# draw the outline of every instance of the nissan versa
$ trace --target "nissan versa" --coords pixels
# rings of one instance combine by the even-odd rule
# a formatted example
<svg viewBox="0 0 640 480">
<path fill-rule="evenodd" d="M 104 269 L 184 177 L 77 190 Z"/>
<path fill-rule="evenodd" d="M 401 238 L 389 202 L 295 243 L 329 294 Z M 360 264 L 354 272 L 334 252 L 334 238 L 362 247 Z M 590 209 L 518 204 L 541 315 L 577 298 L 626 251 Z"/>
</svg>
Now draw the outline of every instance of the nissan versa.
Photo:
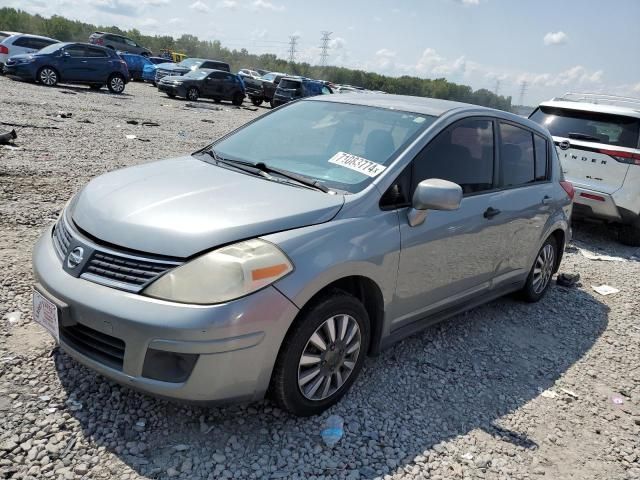
<svg viewBox="0 0 640 480">
<path fill-rule="evenodd" d="M 191 401 L 257 400 L 268 393 L 284 408 L 298 415 L 315 415 L 339 400 L 354 382 L 366 357 L 429 324 L 516 290 L 526 301 L 537 301 L 545 294 L 568 239 L 573 190 L 562 176 L 552 138 L 541 125 L 508 113 L 449 101 L 389 95 L 345 95 L 313 97 L 288 104 L 245 125 L 192 155 L 126 168 L 97 177 L 71 199 L 56 224 L 45 232 L 35 247 L 33 259 L 35 273 L 34 318 L 51 332 L 63 349 L 80 362 L 118 382 L 157 395 Z"/>
</svg>

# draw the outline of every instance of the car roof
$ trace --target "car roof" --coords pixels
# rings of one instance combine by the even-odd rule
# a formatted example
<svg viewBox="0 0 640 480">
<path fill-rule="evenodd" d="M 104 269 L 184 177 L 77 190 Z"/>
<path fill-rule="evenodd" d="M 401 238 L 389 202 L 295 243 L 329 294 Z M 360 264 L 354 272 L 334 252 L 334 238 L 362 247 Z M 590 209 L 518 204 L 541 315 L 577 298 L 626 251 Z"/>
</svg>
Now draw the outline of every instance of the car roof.
<svg viewBox="0 0 640 480">
<path fill-rule="evenodd" d="M 20 33 L 12 35 L 12 37 L 25 37 L 39 39 L 52 40 L 56 42 L 60 43 L 60 41 L 56 39 L 49 37 L 32 34 L 25 34 Z"/>
<path fill-rule="evenodd" d="M 550 107 L 587 112 L 591 112 L 627 116 L 636 118 L 640 118 L 640 99 L 638 99 L 638 106 L 636 107 L 631 106 L 627 107 L 618 105 L 611 105 L 578 101 L 560 100 L 552 100 L 543 102 L 539 105 L 542 107 Z"/>
<path fill-rule="evenodd" d="M 409 112 L 434 116 L 439 116 L 449 111 L 456 109 L 482 110 L 488 113 L 497 111 L 493 109 L 465 103 L 431 98 L 390 94 L 382 94 L 374 93 L 367 95 L 352 93 L 338 95 L 328 95 L 312 97 L 309 100 L 316 101 L 326 101 L 353 104 L 390 109 Z"/>
</svg>

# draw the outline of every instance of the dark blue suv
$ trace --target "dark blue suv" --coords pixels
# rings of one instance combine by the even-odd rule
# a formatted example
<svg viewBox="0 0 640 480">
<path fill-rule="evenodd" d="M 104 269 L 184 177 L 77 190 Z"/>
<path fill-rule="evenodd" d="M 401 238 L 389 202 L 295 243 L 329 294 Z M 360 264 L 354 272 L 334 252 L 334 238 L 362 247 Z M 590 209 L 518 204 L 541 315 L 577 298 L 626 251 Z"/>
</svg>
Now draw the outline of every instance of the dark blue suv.
<svg viewBox="0 0 640 480">
<path fill-rule="evenodd" d="M 126 64 L 115 51 L 106 48 L 83 43 L 55 43 L 33 54 L 17 55 L 10 57 L 3 68 L 6 75 L 39 82 L 46 86 L 54 86 L 59 82 L 85 84 L 94 89 L 100 89 L 106 84 L 109 90 L 114 93 L 122 93 L 130 77 Z"/>
</svg>

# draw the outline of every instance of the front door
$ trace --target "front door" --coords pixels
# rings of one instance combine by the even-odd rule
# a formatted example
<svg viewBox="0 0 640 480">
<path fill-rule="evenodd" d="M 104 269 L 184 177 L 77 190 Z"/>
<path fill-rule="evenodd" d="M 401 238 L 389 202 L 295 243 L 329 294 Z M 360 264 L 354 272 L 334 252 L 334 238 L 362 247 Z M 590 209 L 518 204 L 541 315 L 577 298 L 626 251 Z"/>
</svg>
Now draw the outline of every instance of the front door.
<svg viewBox="0 0 640 480">
<path fill-rule="evenodd" d="M 86 55 L 86 49 L 84 45 L 76 44 L 66 46 L 60 60 L 62 80 L 74 82 L 81 81 L 85 79 L 88 66 L 88 59 Z"/>
<path fill-rule="evenodd" d="M 423 224 L 412 227 L 402 212 L 400 221 L 401 251 L 396 292 L 393 330 L 459 303 L 464 302 L 489 290 L 503 254 L 502 248 L 505 223 L 492 213 L 501 193 L 496 189 L 495 160 L 495 127 L 493 119 L 478 117 L 457 122 L 438 135 L 413 161 L 411 193 L 420 181 L 431 178 L 439 178 L 455 182 L 462 187 L 464 196 L 459 209 L 454 211 L 429 211 Z"/>
</svg>

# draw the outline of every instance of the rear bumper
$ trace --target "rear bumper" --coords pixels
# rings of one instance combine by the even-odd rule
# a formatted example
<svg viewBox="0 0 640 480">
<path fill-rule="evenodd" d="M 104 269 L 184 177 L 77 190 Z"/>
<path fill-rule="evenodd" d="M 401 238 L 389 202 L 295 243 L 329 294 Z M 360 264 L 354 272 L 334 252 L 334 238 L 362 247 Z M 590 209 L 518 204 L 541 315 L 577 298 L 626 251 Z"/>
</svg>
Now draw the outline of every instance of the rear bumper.
<svg viewBox="0 0 640 480">
<path fill-rule="evenodd" d="M 613 195 L 608 194 L 574 185 L 575 191 L 573 210 L 573 218 L 592 218 L 624 224 L 632 224 L 640 221 L 640 215 L 626 208 L 618 206 Z"/>
</svg>

